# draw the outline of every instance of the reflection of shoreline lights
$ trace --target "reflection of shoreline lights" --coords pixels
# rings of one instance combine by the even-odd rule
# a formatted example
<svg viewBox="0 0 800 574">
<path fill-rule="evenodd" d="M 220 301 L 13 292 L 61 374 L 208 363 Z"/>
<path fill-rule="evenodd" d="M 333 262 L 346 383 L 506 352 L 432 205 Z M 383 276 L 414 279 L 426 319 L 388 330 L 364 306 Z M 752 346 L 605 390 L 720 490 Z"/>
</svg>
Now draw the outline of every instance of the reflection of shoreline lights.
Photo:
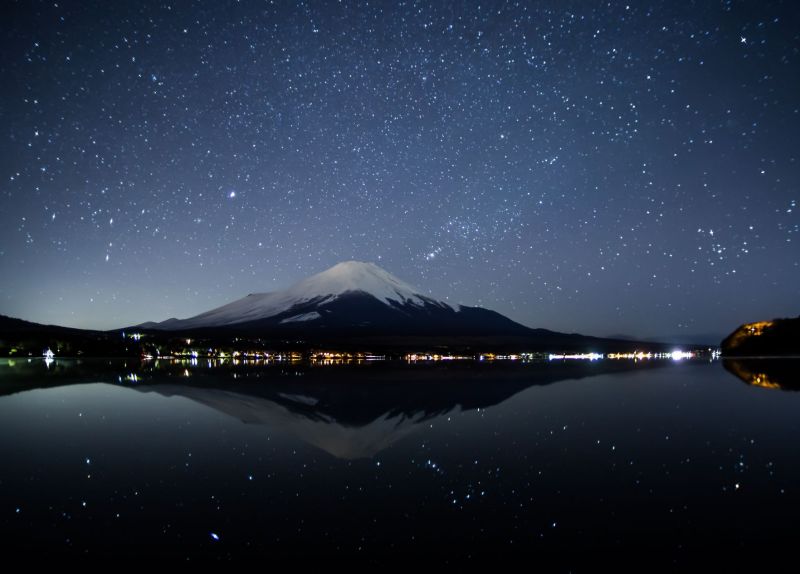
<svg viewBox="0 0 800 574">
<path fill-rule="evenodd" d="M 405 360 L 408 362 L 453 361 L 462 360 L 473 360 L 476 358 L 471 355 L 467 356 L 455 355 L 447 354 L 449 355 L 437 354 L 413 353 L 405 355 Z M 482 355 L 480 360 L 484 360 Z"/>
<path fill-rule="evenodd" d="M 408 364 L 431 364 L 437 362 L 514 362 L 535 364 L 544 362 L 573 361 L 631 360 L 635 362 L 652 359 L 678 362 L 685 359 L 708 358 L 712 360 L 720 357 L 720 351 L 709 348 L 691 351 L 676 350 L 656 353 L 636 350 L 632 352 L 603 354 L 595 352 L 581 353 L 565 353 L 525 352 L 517 354 L 476 353 L 467 355 L 421 352 L 398 355 L 378 355 L 363 351 L 314 351 L 309 354 L 295 351 L 261 351 L 257 352 L 210 348 L 198 350 L 184 348 L 179 352 L 154 356 L 148 354 L 141 357 L 142 363 L 157 371 L 170 365 L 182 367 L 177 373 L 184 378 L 192 377 L 195 369 L 200 368 L 209 369 L 231 367 L 239 369 L 256 368 L 270 365 L 281 366 L 307 366 L 311 368 L 344 365 L 360 366 L 376 361 L 394 362 L 402 360 Z M 750 384 L 767 388 L 781 388 L 763 373 L 747 376 Z M 145 380 L 134 372 L 119 377 L 119 383 L 137 384 Z M 233 379 L 243 376 L 233 372 Z M 301 377 L 302 372 L 290 373 Z"/>
<path fill-rule="evenodd" d="M 311 364 L 318 365 L 331 365 L 383 361 L 387 359 L 385 355 L 378 355 L 365 352 L 344 352 L 322 351 L 316 351 L 311 354 L 309 358 Z M 301 356 L 292 357 L 292 360 L 298 361 L 303 360 Z"/>
<path fill-rule="evenodd" d="M 47 369 L 49 369 L 50 366 L 54 361 L 55 354 L 54 353 L 49 347 L 43 354 L 44 361 Z"/>
<path fill-rule="evenodd" d="M 780 384 L 772 382 L 767 374 L 761 373 L 757 373 L 750 378 L 750 384 L 756 386 L 764 388 L 773 389 L 779 389 L 781 388 Z"/>
<path fill-rule="evenodd" d="M 630 353 L 613 353 L 608 355 L 608 359 L 632 359 L 636 360 L 649 359 L 654 357 L 653 353 L 646 353 L 638 351 L 635 351 Z"/>
<path fill-rule="evenodd" d="M 622 359 L 634 360 L 655 359 L 671 359 L 675 361 L 694 358 L 698 356 L 696 352 L 676 350 L 664 353 L 656 353 L 636 351 L 629 353 L 612 353 L 607 356 L 607 358 L 615 360 Z M 720 355 L 712 353 L 712 358 Z"/>
<path fill-rule="evenodd" d="M 549 360 L 586 360 L 595 361 L 603 358 L 603 355 L 598 353 L 585 353 L 581 354 L 564 354 L 560 355 L 556 354 L 550 354 L 548 357 Z"/>
<path fill-rule="evenodd" d="M 796 391 L 800 390 L 796 375 L 796 370 L 781 362 L 764 359 L 726 359 L 723 364 L 727 370 L 749 385 L 772 390 L 789 390 Z"/>
<path fill-rule="evenodd" d="M 420 351 L 406 354 L 377 354 L 367 351 L 314 350 L 309 352 L 291 351 L 247 351 L 216 348 L 195 348 L 174 350 L 164 349 L 145 350 L 140 357 L 144 362 L 154 361 L 157 367 L 159 361 L 196 367 L 202 358 L 209 368 L 226 365 L 241 366 L 253 366 L 275 364 L 294 364 L 305 363 L 316 366 L 352 364 L 364 364 L 372 362 L 389 362 L 400 360 L 410 363 L 449 362 L 513 362 L 530 363 L 542 361 L 577 360 L 598 361 L 606 359 L 613 360 L 639 360 L 662 359 L 677 361 L 708 356 L 712 361 L 720 357 L 720 351 L 710 349 L 689 351 L 677 350 L 656 353 L 637 350 L 626 352 L 604 354 L 595 352 L 576 353 L 558 352 L 522 352 L 510 354 L 485 353 L 465 354 Z"/>
</svg>

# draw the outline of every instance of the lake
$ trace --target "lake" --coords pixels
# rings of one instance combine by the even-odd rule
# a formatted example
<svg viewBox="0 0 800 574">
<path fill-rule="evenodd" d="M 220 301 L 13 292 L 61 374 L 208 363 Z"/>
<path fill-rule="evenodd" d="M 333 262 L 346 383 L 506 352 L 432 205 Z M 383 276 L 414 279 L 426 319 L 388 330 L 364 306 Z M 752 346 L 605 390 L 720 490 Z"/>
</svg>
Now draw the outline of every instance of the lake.
<svg viewBox="0 0 800 574">
<path fill-rule="evenodd" d="M 728 564 L 766 563 L 793 550 L 800 499 L 800 398 L 797 362 L 619 361 L 464 364 L 321 366 L 286 364 L 262 366 L 153 363 L 27 359 L 0 362 L 0 530 L 4 547 L 32 557 L 140 558 L 155 554 L 193 562 L 260 556 L 269 560 L 358 559 L 385 565 L 408 560 L 435 565 L 516 556 L 560 571 L 591 569 L 602 563 L 632 566 L 643 551 L 653 563 L 681 568 L 697 564 L 698 555 Z"/>
</svg>

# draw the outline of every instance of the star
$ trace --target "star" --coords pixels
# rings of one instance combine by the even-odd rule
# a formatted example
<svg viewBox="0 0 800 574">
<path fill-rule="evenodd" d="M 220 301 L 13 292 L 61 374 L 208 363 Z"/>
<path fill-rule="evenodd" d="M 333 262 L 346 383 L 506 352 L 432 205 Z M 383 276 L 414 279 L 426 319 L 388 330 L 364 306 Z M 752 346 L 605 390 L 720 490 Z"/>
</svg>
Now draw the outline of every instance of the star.
<svg viewBox="0 0 800 574">
<path fill-rule="evenodd" d="M 798 212 L 789 203 L 796 194 L 797 158 L 780 151 L 780 142 L 795 142 L 800 123 L 795 96 L 796 42 L 791 2 L 738 2 L 735 24 L 710 8 L 686 11 L 676 23 L 666 0 L 599 11 L 581 4 L 557 17 L 539 3 L 513 3 L 499 11 L 468 5 L 455 21 L 451 8 L 433 2 L 426 8 L 359 1 L 255 5 L 237 7 L 237 15 L 185 5 L 129 11 L 118 3 L 104 3 L 91 11 L 58 2 L 58 18 L 42 18 L 35 3 L 22 3 L 12 32 L 1 39 L 9 85 L 25 87 L 4 108 L 6 138 L 0 139 L 0 234 L 1 314 L 65 326 L 110 329 L 138 322 L 207 311 L 207 301 L 232 301 L 247 293 L 280 289 L 347 259 L 371 261 L 440 299 L 490 308 L 531 327 L 602 334 L 621 316 L 608 295 L 625 293 L 626 335 L 673 334 L 676 301 L 690 330 L 723 333 L 731 327 L 718 309 L 732 306 L 750 315 L 737 293 L 759 291 L 765 268 L 783 269 L 785 280 L 769 298 L 769 316 L 796 315 Z M 726 65 L 731 45 L 712 30 L 739 34 L 741 58 L 733 72 Z M 714 93 L 732 74 L 738 89 L 711 104 L 700 95 Z M 80 314 L 86 293 L 76 286 L 117 296 L 95 295 L 96 313 Z M 734 258 L 728 254 L 748 225 L 756 226 Z M 690 89 L 681 80 L 694 64 L 703 67 Z M 655 309 L 643 285 L 661 288 Z"/>
</svg>

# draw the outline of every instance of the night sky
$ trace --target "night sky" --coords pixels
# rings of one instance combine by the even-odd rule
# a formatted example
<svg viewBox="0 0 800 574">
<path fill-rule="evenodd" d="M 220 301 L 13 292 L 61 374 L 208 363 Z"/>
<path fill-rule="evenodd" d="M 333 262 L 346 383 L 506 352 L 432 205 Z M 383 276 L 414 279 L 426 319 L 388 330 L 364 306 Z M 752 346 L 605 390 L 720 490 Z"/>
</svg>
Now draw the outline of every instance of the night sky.
<svg viewBox="0 0 800 574">
<path fill-rule="evenodd" d="M 331 2 L 4 2 L 0 19 L 3 85 L 0 96 L 0 313 L 40 322 L 101 329 L 192 315 L 253 292 L 274 290 L 348 259 L 372 261 L 425 292 L 449 301 L 492 308 L 530 326 L 598 335 L 653 337 L 723 335 L 744 321 L 800 315 L 800 9 L 796 2 L 556 2 L 483 3 Z"/>
</svg>

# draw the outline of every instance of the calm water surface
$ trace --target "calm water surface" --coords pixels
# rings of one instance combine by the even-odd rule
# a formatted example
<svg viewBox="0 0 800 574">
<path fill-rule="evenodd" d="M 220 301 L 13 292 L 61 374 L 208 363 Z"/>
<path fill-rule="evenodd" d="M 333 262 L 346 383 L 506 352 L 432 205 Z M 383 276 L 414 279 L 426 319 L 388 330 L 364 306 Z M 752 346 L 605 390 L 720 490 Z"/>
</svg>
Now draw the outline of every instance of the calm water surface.
<svg viewBox="0 0 800 574">
<path fill-rule="evenodd" d="M 644 550 L 657 565 L 692 566 L 700 555 L 730 563 L 769 562 L 794 548 L 800 511 L 800 396 L 795 361 L 729 364 L 698 362 L 491 365 L 319 367 L 289 366 L 212 368 L 59 360 L 47 367 L 41 360 L 0 363 L 0 526 L 3 547 L 38 557 L 51 555 L 137 557 L 158 553 L 189 560 L 221 560 L 259 554 L 271 559 L 358 558 L 381 563 L 417 557 L 439 563 L 520 555 L 561 570 L 590 569 L 600 560 L 629 565 Z"/>
</svg>

